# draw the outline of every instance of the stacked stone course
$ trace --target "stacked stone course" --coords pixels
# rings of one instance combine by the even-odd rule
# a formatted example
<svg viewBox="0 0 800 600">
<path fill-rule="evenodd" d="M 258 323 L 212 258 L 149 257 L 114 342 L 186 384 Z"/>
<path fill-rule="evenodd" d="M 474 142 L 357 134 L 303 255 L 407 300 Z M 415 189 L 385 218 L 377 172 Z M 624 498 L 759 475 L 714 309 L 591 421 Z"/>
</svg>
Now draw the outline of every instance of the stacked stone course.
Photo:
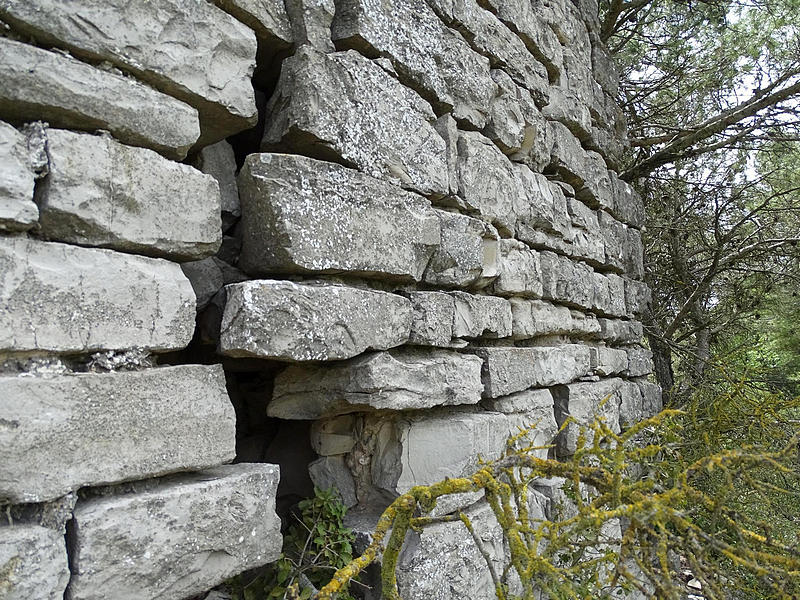
<svg viewBox="0 0 800 600">
<path fill-rule="evenodd" d="M 0 498 L 9 516 L 0 527 L 0 598 L 194 598 L 235 574 L 276 560 L 281 547 L 277 512 L 316 486 L 338 488 L 356 530 L 368 532 L 383 507 L 410 487 L 464 474 L 502 451 L 507 437 L 524 427 L 557 458 L 574 453 L 577 427 L 558 428 L 570 417 L 583 424 L 599 414 L 618 432 L 660 408 L 639 318 L 649 302 L 642 261 L 643 206 L 633 189 L 616 175 L 626 138 L 612 63 L 598 36 L 597 6 L 590 0 L 112 0 L 0 0 L 0 307 Z M 411 539 L 399 565 L 401 590 L 409 600 L 494 597 L 482 557 L 461 525 L 442 523 Z M 478 493 L 443 502 L 438 512 L 466 509 L 497 561 L 503 560 L 503 537 Z M 558 482 L 536 482 L 531 501 L 543 517 L 552 514 Z"/>
</svg>

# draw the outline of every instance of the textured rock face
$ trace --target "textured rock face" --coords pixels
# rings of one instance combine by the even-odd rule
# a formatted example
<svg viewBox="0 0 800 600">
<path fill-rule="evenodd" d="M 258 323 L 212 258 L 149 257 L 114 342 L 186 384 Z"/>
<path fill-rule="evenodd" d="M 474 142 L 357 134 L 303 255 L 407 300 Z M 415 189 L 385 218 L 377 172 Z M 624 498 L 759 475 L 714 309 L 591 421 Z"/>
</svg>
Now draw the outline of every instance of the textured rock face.
<svg viewBox="0 0 800 600">
<path fill-rule="evenodd" d="M 54 127 L 66 127 L 90 131 L 98 129 L 108 130 L 119 140 L 128 144 L 150 148 L 170 158 L 182 159 L 201 134 L 196 109 L 178 100 L 154 90 L 132 79 L 107 71 L 100 70 L 61 54 L 47 51 L 4 38 L 0 38 L 0 77 L 5 83 L 0 92 L 0 117 L 10 120 L 46 120 Z"/>
<path fill-rule="evenodd" d="M 439 222 L 426 200 L 393 186 L 338 165 L 297 156 L 261 154 L 249 156 L 239 178 L 244 216 L 242 267 L 250 273 L 258 274 L 275 272 L 328 273 L 344 271 L 367 276 L 419 280 L 440 240 Z"/>
<path fill-rule="evenodd" d="M 274 511 L 274 500 L 279 474 L 276 466 L 263 464 L 239 464 L 210 469 L 194 474 L 168 479 L 141 493 L 97 498 L 82 503 L 75 510 L 73 572 L 67 596 L 71 600 L 99 600 L 112 597 L 123 600 L 147 597 L 179 600 L 209 589 L 236 573 L 268 563 L 277 559 L 281 548 L 280 523 Z"/>
<path fill-rule="evenodd" d="M 123 146 L 108 137 L 79 134 L 61 130 L 48 130 L 49 173 L 37 190 L 37 199 L 40 205 L 40 228 L 43 235 L 52 240 L 90 246 L 98 246 L 180 260 L 197 260 L 214 253 L 221 243 L 219 186 L 214 179 L 188 166 L 171 162 L 146 149 Z"/>
<path fill-rule="evenodd" d="M 291 45 L 292 41 L 292 35 L 291 26 L 284 2 L 280 0 L 214 0 L 215 4 L 232 15 L 255 31 L 257 38 L 271 48 L 282 49 Z"/>
<path fill-rule="evenodd" d="M 35 598 L 45 600 L 62 600 L 70 576 L 65 543 L 62 532 L 36 525 L 16 525 L 0 528 L 0 593 L 5 600 L 29 600 Z"/>
<path fill-rule="evenodd" d="M 639 394 L 638 389 L 633 390 L 626 381 L 616 378 L 593 382 L 575 383 L 554 389 L 555 409 L 556 419 L 560 427 L 570 416 L 574 420 L 559 435 L 557 442 L 557 451 L 559 456 L 566 457 L 575 453 L 580 427 L 588 425 L 596 418 L 601 418 L 612 431 L 618 433 L 620 429 L 620 403 L 628 403 L 627 394 L 632 393 Z M 592 444 L 592 433 L 587 431 L 587 444 Z M 638 387 L 633 383 L 633 388 Z"/>
<path fill-rule="evenodd" d="M 9 124 L 0 122 L 0 230 L 25 230 L 31 228 L 36 222 L 38 218 L 38 209 L 33 200 L 34 184 L 34 174 L 29 163 L 27 152 L 27 142 L 25 136 Z"/>
<path fill-rule="evenodd" d="M 193 333 L 195 297 L 190 284 L 177 265 L 163 260 L 119 254 L 108 250 L 90 249 L 61 244 L 38 242 L 21 238 L 0 238 L 0 351 L 49 351 L 67 353 L 139 347 L 155 350 L 180 349 L 189 343 Z"/>
<path fill-rule="evenodd" d="M 302 285 L 280 281 L 254 281 L 226 286 L 227 300 L 221 326 L 220 351 L 227 356 L 251 356 L 295 361 L 347 359 L 357 355 L 368 349 L 383 350 L 405 343 L 410 338 L 411 306 L 407 299 L 394 294 L 332 285 Z"/>
<path fill-rule="evenodd" d="M 0 377 L 0 393 L 4 399 L 0 412 L 0 422 L 13 424 L 0 430 L 0 497 L 16 502 L 39 502 L 50 500 L 83 486 L 155 476 L 171 472 L 209 466 L 229 461 L 234 457 L 235 417 L 226 393 L 223 371 L 219 366 L 179 366 L 133 372 L 70 375 L 58 377 Z"/>
</svg>

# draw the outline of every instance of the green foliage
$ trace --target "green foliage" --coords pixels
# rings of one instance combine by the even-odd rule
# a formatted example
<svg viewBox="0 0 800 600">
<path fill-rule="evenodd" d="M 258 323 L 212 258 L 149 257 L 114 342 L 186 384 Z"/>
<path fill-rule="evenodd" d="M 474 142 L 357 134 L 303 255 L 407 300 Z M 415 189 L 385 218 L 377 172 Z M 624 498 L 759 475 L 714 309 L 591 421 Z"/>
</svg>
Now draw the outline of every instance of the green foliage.
<svg viewBox="0 0 800 600">
<path fill-rule="evenodd" d="M 316 487 L 314 497 L 301 501 L 292 516 L 294 520 L 285 533 L 283 551 L 278 561 L 269 565 L 249 582 L 242 575 L 229 583 L 237 600 L 266 600 L 290 598 L 308 599 L 316 592 L 318 587 L 327 582 L 335 571 L 352 561 L 354 537 L 352 531 L 344 526 L 343 521 L 346 510 L 334 490 L 321 490 Z M 354 600 L 345 588 L 338 596 L 341 600 Z"/>
</svg>

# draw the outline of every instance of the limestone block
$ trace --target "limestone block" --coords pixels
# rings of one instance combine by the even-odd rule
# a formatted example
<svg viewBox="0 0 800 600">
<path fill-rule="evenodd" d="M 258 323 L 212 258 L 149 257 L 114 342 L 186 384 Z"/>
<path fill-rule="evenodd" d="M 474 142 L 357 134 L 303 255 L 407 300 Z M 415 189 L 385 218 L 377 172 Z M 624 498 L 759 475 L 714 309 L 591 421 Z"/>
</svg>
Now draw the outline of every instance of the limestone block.
<svg viewBox="0 0 800 600">
<path fill-rule="evenodd" d="M 455 301 L 452 296 L 441 292 L 412 292 L 408 295 L 412 308 L 411 330 L 408 343 L 419 345 L 430 346 L 449 346 L 453 338 L 453 326 L 455 318 Z"/>
<path fill-rule="evenodd" d="M 111 251 L 35 241 L 22 238 L 0 238 L 0 351 L 46 351 L 73 353 L 137 347 L 153 351 L 180 349 L 190 342 L 194 330 L 195 296 L 190 284 L 177 265 L 161 259 L 134 256 Z"/>
<path fill-rule="evenodd" d="M 638 193 L 627 183 L 619 178 L 612 170 L 609 174 L 613 191 L 613 204 L 608 209 L 619 219 L 635 228 L 641 228 L 645 222 L 645 214 L 642 200 Z"/>
<path fill-rule="evenodd" d="M 571 185 L 577 190 L 583 187 L 586 179 L 589 175 L 586 171 L 586 152 L 581 146 L 579 141 L 567 126 L 557 121 L 550 121 L 548 126 L 553 143 L 551 157 L 550 170 L 554 171 L 562 180 Z M 551 112 L 554 104 L 551 98 Z"/>
<path fill-rule="evenodd" d="M 606 347 L 608 346 L 597 346 L 591 348 L 591 365 L 594 373 L 600 376 L 606 376 L 622 374 L 628 369 L 628 354 L 625 350 Z"/>
<path fill-rule="evenodd" d="M 338 46 L 355 49 L 368 55 L 388 57 L 404 82 L 447 112 L 452 111 L 454 118 L 481 129 L 486 123 L 486 110 L 495 91 L 495 85 L 489 74 L 489 60 L 473 51 L 460 35 L 444 25 L 424 0 L 387 0 L 379 4 L 364 0 L 337 0 L 336 13 L 331 34 Z"/>
<path fill-rule="evenodd" d="M 645 282 L 625 278 L 624 283 L 624 293 L 626 309 L 627 314 L 632 315 L 640 315 L 647 311 L 651 300 L 651 291 Z"/>
<path fill-rule="evenodd" d="M 227 231 L 241 215 L 241 210 L 237 183 L 236 178 L 237 166 L 234 152 L 232 146 L 224 140 L 212 145 L 202 148 L 191 164 L 201 171 L 211 176 L 217 181 L 220 191 L 220 206 L 222 213 L 222 223 L 223 231 Z"/>
<path fill-rule="evenodd" d="M 491 287 L 493 293 L 502 296 L 518 296 L 534 298 L 539 298 L 542 294 L 542 277 L 539 253 L 528 248 L 525 244 L 513 239 L 502 239 L 499 244 L 498 267 L 498 275 Z"/>
<path fill-rule="evenodd" d="M 592 302 L 590 308 L 601 314 L 619 317 L 626 316 L 628 313 L 625 301 L 625 280 L 621 277 L 612 273 L 607 274 L 597 273 L 592 273 L 591 277 L 593 286 L 593 293 Z"/>
<path fill-rule="evenodd" d="M 37 198 L 40 208 L 40 231 L 48 239 L 86 246 L 94 246 L 179 260 L 198 260 L 215 253 L 221 243 L 219 186 L 214 179 L 189 166 L 169 161 L 148 149 L 125 146 L 106 136 L 96 136 L 52 129 L 47 132 L 49 161 L 49 174 L 37 189 Z"/>
<path fill-rule="evenodd" d="M 503 413 L 534 413 L 540 414 L 542 423 L 549 423 L 554 436 L 558 428 L 555 423 L 553 410 L 554 402 L 550 389 L 531 389 L 490 400 L 484 400 L 483 404 L 491 410 Z"/>
<path fill-rule="evenodd" d="M 235 357 L 253 357 L 292 361 L 335 360 L 353 357 L 369 349 L 382 350 L 403 344 L 409 339 L 412 310 L 408 299 L 395 294 L 336 285 L 306 285 L 285 281 L 263 280 L 238 283 L 226 286 L 227 299 L 221 325 L 219 349 L 223 355 Z"/>
<path fill-rule="evenodd" d="M 630 381 L 623 381 L 621 387 L 619 394 L 619 422 L 622 430 L 626 430 L 650 415 L 645 414 L 642 391 L 637 383 Z"/>
<path fill-rule="evenodd" d="M 148 598 L 179 600 L 205 591 L 238 573 L 277 560 L 281 548 L 280 521 L 275 512 L 275 498 L 279 473 L 276 465 L 240 463 L 208 469 L 199 473 L 170 478 L 141 493 L 94 498 L 79 502 L 75 512 L 73 542 L 72 577 L 67 595 L 70 600 L 100 600 L 110 598 L 129 600 Z"/>
<path fill-rule="evenodd" d="M 338 494 L 340 499 L 346 508 L 350 508 L 358 504 L 354 479 L 342 456 L 323 456 L 309 464 L 309 474 L 315 487 L 323 490 L 334 489 Z"/>
<path fill-rule="evenodd" d="M 334 0 L 284 0 L 292 27 L 294 41 L 297 46 L 308 44 L 323 52 L 333 52 L 335 48 L 331 38 L 334 15 L 338 10 Z"/>
<path fill-rule="evenodd" d="M 454 315 L 452 331 L 454 338 L 499 338 L 510 337 L 512 329 L 512 320 L 511 307 L 508 300 L 491 296 L 476 295 L 463 292 L 450 292 L 449 294 L 454 300 Z"/>
<path fill-rule="evenodd" d="M 33 200 L 34 184 L 34 173 L 28 160 L 27 145 L 25 136 L 10 125 L 0 121 L 0 230 L 9 230 L 13 231 L 30 229 L 38 221 L 38 209 Z"/>
<path fill-rule="evenodd" d="M 559 187 L 551 184 L 543 175 L 533 172 L 525 165 L 514 165 L 515 178 L 520 182 L 523 192 L 515 197 L 514 208 L 516 238 L 533 245 L 540 239 L 537 235 L 543 232 L 561 238 L 570 239 L 571 233 L 570 219 L 567 210 L 566 198 Z"/>
<path fill-rule="evenodd" d="M 597 292 L 596 287 L 601 281 L 595 280 L 594 273 L 591 268 L 584 264 L 575 262 L 565 257 L 547 251 L 539 253 L 542 271 L 543 295 L 544 299 L 572 305 L 585 309 L 591 309 Z"/>
<path fill-rule="evenodd" d="M 311 426 L 311 445 L 315 452 L 321 456 L 330 456 L 346 454 L 352 450 L 356 442 L 354 432 L 356 428 L 356 417 L 352 415 L 344 415 L 327 419 L 315 421 Z"/>
<path fill-rule="evenodd" d="M 213 257 L 201 260 L 188 262 L 181 264 L 181 269 L 190 282 L 196 296 L 196 308 L 198 312 L 207 306 L 213 298 L 225 284 L 223 272 L 220 266 L 221 261 Z"/>
<path fill-rule="evenodd" d="M 600 327 L 600 337 L 605 340 L 611 343 L 624 343 L 637 342 L 641 340 L 643 336 L 643 330 L 642 323 L 637 321 L 629 321 L 625 320 L 600 318 L 598 320 Z"/>
<path fill-rule="evenodd" d="M 162 475 L 166 473 L 212 466 L 231 460 L 235 454 L 235 416 L 226 392 L 224 375 L 221 366 L 186 365 L 127 372 L 87 373 L 52 377 L 0 377 L 0 394 L 4 399 L 0 412 L 0 422 L 13 425 L 0 431 L 0 497 L 16 502 L 40 502 L 56 498 L 80 487 Z"/>
<path fill-rule="evenodd" d="M 600 330 L 596 317 L 589 315 L 561 306 L 538 300 L 526 300 L 512 297 L 511 301 L 513 324 L 513 338 L 518 339 L 527 339 L 547 335 L 567 335 L 575 337 L 589 337 Z"/>
<path fill-rule="evenodd" d="M 633 228 L 625 228 L 623 240 L 623 267 L 626 274 L 634 279 L 640 280 L 644 278 L 643 247 L 641 232 Z"/>
<path fill-rule="evenodd" d="M 663 409 L 662 392 L 660 385 L 643 380 L 636 380 L 636 384 L 638 385 L 642 395 L 642 403 L 643 417 L 650 417 L 659 413 Z"/>
<path fill-rule="evenodd" d="M 605 258 L 604 263 L 621 271 L 625 269 L 626 264 L 625 257 L 626 252 L 625 248 L 627 233 L 627 228 L 620 222 L 604 211 L 597 211 L 599 227 L 601 234 L 605 251 Z"/>
<path fill-rule="evenodd" d="M 591 150 L 586 150 L 584 156 L 584 186 L 576 189 L 576 197 L 582 200 L 591 206 L 608 207 L 613 205 L 614 201 L 614 190 L 612 186 L 610 173 L 604 160 L 598 153 Z"/>
<path fill-rule="evenodd" d="M 4 600 L 61 600 L 70 577 L 65 540 L 62 532 L 37 525 L 13 525 L 0 527 L 0 594 Z"/>
<path fill-rule="evenodd" d="M 527 347 L 521 348 L 505 347 L 472 348 L 468 349 L 483 360 L 482 378 L 485 387 L 484 398 L 496 398 L 533 387 L 544 387 L 571 382 L 590 373 L 590 356 L 588 346 L 567 344 L 561 346 L 545 347 Z"/>
<path fill-rule="evenodd" d="M 480 399 L 483 388 L 480 375 L 481 362 L 477 357 L 442 351 L 402 351 L 373 353 L 331 366 L 290 366 L 276 377 L 272 400 L 266 409 L 269 416 L 287 419 L 315 419 L 325 416 L 376 409 L 406 410 L 465 404 L 476 404 Z"/>
<path fill-rule="evenodd" d="M 336 164 L 298 156 L 278 154 L 256 154 L 248 157 L 239 177 L 243 216 L 243 245 L 239 266 L 250 274 L 289 273 L 334 273 L 344 271 L 366 276 L 419 281 L 440 240 L 440 225 L 427 200 L 390 184 Z"/>
<path fill-rule="evenodd" d="M 281 0 L 213 0 L 216 5 L 230 14 L 249 27 L 253 29 L 259 41 L 268 45 L 272 49 L 276 50 L 288 48 L 293 43 L 292 29 L 286 9 L 285 3 Z"/>
<path fill-rule="evenodd" d="M 429 284 L 446 287 L 485 287 L 498 275 L 498 235 L 495 229 L 482 221 L 460 214 L 441 211 L 435 211 L 439 218 L 441 235 L 440 242 L 431 259 L 424 274 L 423 281 Z"/>
<path fill-rule="evenodd" d="M 283 63 L 276 91 L 267 107 L 267 122 L 262 147 L 293 151 L 352 165 L 372 176 L 385 179 L 426 195 L 445 195 L 450 191 L 446 144 L 433 127 L 437 117 L 428 103 L 411 90 L 403 86 L 377 64 L 353 51 L 322 54 L 308 46 L 304 46 Z"/>
<path fill-rule="evenodd" d="M 549 103 L 542 110 L 542 114 L 555 124 L 562 125 L 577 138 L 582 141 L 588 139 L 591 134 L 591 115 L 583 97 L 574 91 L 560 87 L 553 87 L 549 96 Z"/>
<path fill-rule="evenodd" d="M 582 202 L 573 198 L 567 198 L 567 210 L 570 217 L 571 224 L 575 227 L 583 229 L 589 232 L 600 232 L 600 223 L 598 219 L 598 212 L 590 208 Z"/>
<path fill-rule="evenodd" d="M 632 345 L 625 348 L 628 359 L 628 367 L 625 374 L 631 377 L 638 377 L 650 374 L 653 370 L 653 363 L 652 361 L 653 353 L 649 350 L 639 345 Z"/>
<path fill-rule="evenodd" d="M 254 94 L 250 80 L 255 67 L 256 38 L 250 29 L 206 0 L 153 0 L 130 2 L 126 0 L 49 0 L 44 4 L 20 0 L 4 0 L 0 6 L 0 17 L 21 30 L 50 44 L 65 48 L 78 56 L 97 61 L 107 61 L 172 96 L 199 109 L 203 144 L 211 143 L 256 124 L 257 117 Z"/>
<path fill-rule="evenodd" d="M 53 126 L 92 131 L 101 129 L 110 131 L 116 138 L 127 144 L 148 147 L 170 158 L 182 160 L 200 135 L 199 123 L 196 109 L 129 78 L 96 68 L 58 53 L 48 51 L 0 37 L 0 77 L 4 82 L 0 94 L 0 117 L 15 121 L 43 119 Z"/>
<path fill-rule="evenodd" d="M 581 426 L 587 426 L 600 417 L 614 433 L 619 433 L 620 429 L 619 423 L 620 405 L 623 393 L 623 379 L 613 378 L 592 382 L 580 382 L 554 388 L 553 393 L 555 404 L 555 416 L 560 428 L 570 416 L 573 420 L 557 437 L 557 452 L 560 457 L 567 457 L 575 453 Z M 586 434 L 587 446 L 592 443 L 592 433 L 587 430 Z"/>
</svg>

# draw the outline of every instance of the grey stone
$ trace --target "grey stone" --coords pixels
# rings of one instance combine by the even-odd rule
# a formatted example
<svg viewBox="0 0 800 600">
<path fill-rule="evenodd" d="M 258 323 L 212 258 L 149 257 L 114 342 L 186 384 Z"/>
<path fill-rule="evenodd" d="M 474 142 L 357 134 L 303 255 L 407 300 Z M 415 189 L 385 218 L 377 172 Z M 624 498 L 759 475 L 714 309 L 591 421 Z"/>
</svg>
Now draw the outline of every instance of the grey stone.
<svg viewBox="0 0 800 600">
<path fill-rule="evenodd" d="M 199 473 L 168 479 L 152 489 L 136 494 L 103 497 L 80 502 L 76 508 L 74 521 L 72 575 L 67 596 L 68 600 L 84 600 L 160 598 L 166 600 L 179 600 L 208 590 L 231 576 L 276 560 L 281 550 L 280 521 L 275 513 L 275 497 L 279 474 L 277 466 L 266 464 L 237 464 L 208 469 Z"/>
<path fill-rule="evenodd" d="M 639 385 L 631 381 L 623 381 L 619 395 L 619 421 L 621 430 L 626 430 L 642 420 L 647 416 L 652 416 L 646 414 L 643 399 L 643 395 Z"/>
<path fill-rule="evenodd" d="M 611 343 L 627 343 L 640 341 L 643 336 L 643 328 L 641 322 L 616 319 L 610 319 L 600 318 L 598 321 L 600 325 L 600 337 L 605 340 Z"/>
<path fill-rule="evenodd" d="M 591 134 L 591 114 L 583 99 L 583 97 L 571 90 L 560 87 L 555 87 L 550 91 L 549 102 L 542 110 L 543 115 L 552 122 L 562 125 L 581 141 L 588 139 Z"/>
<path fill-rule="evenodd" d="M 652 361 L 653 353 L 649 350 L 639 345 L 634 345 L 624 348 L 628 358 L 628 366 L 625 375 L 632 377 L 638 377 L 650 374 L 653 370 L 653 363 Z"/>
<path fill-rule="evenodd" d="M 590 337 L 600 331 L 600 326 L 595 316 L 589 315 L 561 306 L 538 300 L 525 300 L 512 297 L 511 302 L 513 322 L 513 338 L 518 339 L 526 339 L 548 335 L 567 335 L 575 337 Z"/>
<path fill-rule="evenodd" d="M 617 275 L 598 273 L 586 264 L 576 262 L 550 252 L 540 252 L 540 259 L 543 276 L 543 299 L 573 306 L 580 309 L 595 311 L 602 315 L 619 317 L 627 315 L 625 300 L 625 281 Z"/>
<path fill-rule="evenodd" d="M 594 373 L 600 376 L 606 376 L 622 374 L 628 369 L 628 354 L 625 350 L 601 346 L 591 347 L 591 365 Z"/>
<path fill-rule="evenodd" d="M 65 541 L 62 533 L 54 530 L 36 525 L 15 525 L 0 528 L 0 596 L 5 600 L 62 600 L 70 576 Z"/>
<path fill-rule="evenodd" d="M 472 348 L 468 350 L 483 359 L 482 376 L 485 388 L 484 397 L 495 398 L 534 387 L 544 387 L 571 382 L 590 373 L 590 359 L 589 350 L 587 346 L 569 344 L 560 346 L 517 348 L 496 347 L 490 348 Z"/>
<path fill-rule="evenodd" d="M 572 421 L 560 432 L 557 441 L 557 452 L 560 457 L 568 457 L 575 453 L 581 428 L 590 426 L 596 418 L 601 419 L 615 434 L 620 432 L 619 417 L 620 406 L 625 382 L 617 377 L 593 382 L 581 382 L 554 388 L 553 393 L 555 401 L 555 416 L 560 428 L 571 417 Z M 587 446 L 593 443 L 593 436 L 591 430 L 585 430 Z"/>
<path fill-rule="evenodd" d="M 452 334 L 453 338 L 502 338 L 511 336 L 512 326 L 512 316 L 510 303 L 506 299 L 488 296 L 470 294 L 463 292 L 449 292 L 450 296 L 454 299 L 454 308 Z"/>
<path fill-rule="evenodd" d="M 335 50 L 331 32 L 334 16 L 337 11 L 334 0 L 285 0 L 286 8 L 289 16 L 296 45 L 308 44 L 317 49 L 324 52 L 331 52 Z"/>
<path fill-rule="evenodd" d="M 187 365 L 127 372 L 77 374 L 52 377 L 0 377 L 0 389 L 4 402 L 0 409 L 0 422 L 11 425 L 0 430 L 0 497 L 16 502 L 39 502 L 53 499 L 79 487 L 148 477 L 216 465 L 231 460 L 235 454 L 235 415 L 225 389 L 225 379 L 221 366 Z"/>
<path fill-rule="evenodd" d="M 541 267 L 538 252 L 529 249 L 524 243 L 511 239 L 501 239 L 499 245 L 498 268 L 498 275 L 491 287 L 493 293 L 502 296 L 518 296 L 536 298 L 541 297 L 542 293 Z"/>
<path fill-rule="evenodd" d="M 662 411 L 663 407 L 662 392 L 661 387 L 657 384 L 642 380 L 636 380 L 636 384 L 639 386 L 642 396 L 642 401 L 643 417 L 650 417 L 655 415 Z"/>
<path fill-rule="evenodd" d="M 489 60 L 475 53 L 459 35 L 444 25 L 424 0 L 388 0 L 378 5 L 366 0 L 337 0 L 336 15 L 333 25 L 333 38 L 339 46 L 355 49 L 374 56 L 380 55 L 390 58 L 401 79 L 441 108 L 441 112 L 452 112 L 455 119 L 465 121 L 473 127 L 482 128 L 486 122 L 486 110 L 495 91 L 495 85 L 489 75 Z"/>
<path fill-rule="evenodd" d="M 639 281 L 625 278 L 624 281 L 624 296 L 627 315 L 641 315 L 647 311 L 652 300 L 650 290 L 646 283 Z"/>
<path fill-rule="evenodd" d="M 0 229 L 15 231 L 29 229 L 36 224 L 39 212 L 37 207 L 33 200 L 34 188 L 34 173 L 29 162 L 26 137 L 9 124 L 0 121 Z"/>
<path fill-rule="evenodd" d="M 195 158 L 192 163 L 194 167 L 214 178 L 219 185 L 220 193 L 220 206 L 222 213 L 222 223 L 223 231 L 227 231 L 241 215 L 241 211 L 238 188 L 236 178 L 237 166 L 234 152 L 232 147 L 228 142 L 223 140 L 215 144 L 202 148 Z"/>
<path fill-rule="evenodd" d="M 458 192 L 458 179 L 457 175 L 458 159 L 458 146 L 459 130 L 456 121 L 449 112 L 436 119 L 435 130 L 445 142 L 446 152 L 447 169 L 449 180 L 448 194 L 444 199 L 439 199 L 438 204 L 443 206 L 450 205 L 457 208 L 464 208 L 463 202 L 456 196 Z"/>
<path fill-rule="evenodd" d="M 124 143 L 153 149 L 170 158 L 183 159 L 200 134 L 197 110 L 178 100 L 154 90 L 130 78 L 96 68 L 59 53 L 51 52 L 0 37 L 0 77 L 4 82 L 0 95 L 0 116 L 12 120 L 47 120 L 52 126 L 92 131 L 101 129 L 108 130 L 118 139 Z"/>
<path fill-rule="evenodd" d="M 541 174 L 532 172 L 529 168 L 523 165 L 515 165 L 515 176 L 521 183 L 524 192 L 515 197 L 514 210 L 516 221 L 515 229 L 517 238 L 532 245 L 536 245 L 538 239 L 537 234 L 543 231 L 559 238 L 569 238 L 571 231 L 570 221 L 567 209 L 566 197 L 558 186 L 552 184 Z"/>
<path fill-rule="evenodd" d="M 239 178 L 243 215 L 243 246 L 239 267 L 252 274 L 266 274 L 278 272 L 315 273 L 334 273 L 344 271 L 365 276 L 418 281 L 440 241 L 440 225 L 427 200 L 390 184 L 335 164 L 298 156 L 275 154 L 257 154 L 248 157 Z"/>
<path fill-rule="evenodd" d="M 190 282 L 196 297 L 196 309 L 198 312 L 205 308 L 210 303 L 213 298 L 225 284 L 223 273 L 215 257 L 210 257 L 202 260 L 183 263 L 181 269 Z"/>
<path fill-rule="evenodd" d="M 405 410 L 464 404 L 476 404 L 480 399 L 483 387 L 480 376 L 481 362 L 477 357 L 442 351 L 421 352 L 405 350 L 401 351 L 373 353 L 331 366 L 290 366 L 276 377 L 272 400 L 266 409 L 269 416 L 287 419 L 315 419 L 325 416 L 375 409 Z"/>
<path fill-rule="evenodd" d="M 309 474 L 315 486 L 320 489 L 325 490 L 333 489 L 337 492 L 342 503 L 347 508 L 351 508 L 357 504 L 355 483 L 352 475 L 346 465 L 344 457 L 340 456 L 323 456 L 309 464 Z"/>
<path fill-rule="evenodd" d="M 497 92 L 491 103 L 487 123 L 482 133 L 514 160 L 524 160 L 533 150 L 540 132 L 547 129 L 542 117 L 537 109 L 529 92 L 515 85 L 510 76 L 503 71 L 495 69 L 490 72 L 492 78 L 498 86 Z M 550 154 L 549 149 L 546 154 L 547 158 L 543 165 L 548 164 Z"/>
<path fill-rule="evenodd" d="M 0 238 L 0 351 L 46 351 L 71 353 L 139 347 L 153 351 L 180 349 L 190 342 L 194 330 L 195 296 L 190 284 L 177 265 L 161 259 L 133 256 L 105 250 L 34 241 L 22 238 Z"/>
<path fill-rule="evenodd" d="M 132 5 L 126 0 L 48 0 L 45 5 L 24 0 L 4 0 L 0 5 L 0 16 L 15 27 L 48 43 L 65 48 L 79 56 L 98 61 L 107 61 L 131 73 L 162 91 L 198 109 L 203 133 L 201 143 L 208 144 L 255 125 L 257 118 L 254 95 L 250 80 L 255 67 L 256 38 L 250 29 L 206 0 L 150 0 Z"/>
<path fill-rule="evenodd" d="M 311 445 L 315 452 L 321 456 L 332 456 L 346 454 L 352 450 L 356 442 L 355 433 L 357 416 L 351 415 L 343 415 L 332 418 L 314 421 L 311 426 Z"/>
<path fill-rule="evenodd" d="M 553 410 L 554 402 L 551 391 L 547 389 L 529 389 L 509 395 L 490 400 L 485 400 L 483 403 L 488 409 L 503 413 L 536 413 L 540 415 L 542 424 L 551 422 L 552 436 L 557 430 Z"/>
<path fill-rule="evenodd" d="M 259 41 L 267 44 L 274 50 L 288 48 L 293 43 L 292 27 L 287 13 L 285 4 L 283 0 L 213 0 L 216 5 L 235 17 L 240 21 L 253 29 Z"/>
<path fill-rule="evenodd" d="M 221 242 L 219 186 L 214 179 L 189 166 L 172 162 L 147 149 L 125 146 L 106 136 L 96 136 L 52 129 L 48 133 L 49 173 L 37 188 L 37 199 L 40 209 L 40 232 L 49 239 L 87 246 L 96 246 L 178 260 L 197 260 L 215 254 Z"/>
<path fill-rule="evenodd" d="M 642 280 L 645 276 L 643 260 L 644 250 L 641 234 L 639 231 L 633 228 L 625 228 L 622 240 L 623 248 L 623 268 L 625 273 L 633 279 Z"/>
<path fill-rule="evenodd" d="M 237 357 L 254 357 L 293 361 L 349 359 L 369 349 L 384 350 L 408 342 L 412 312 L 409 300 L 401 296 L 384 292 L 334 285 L 304 285 L 286 281 L 261 280 L 240 283 L 226 286 L 227 300 L 221 326 L 219 349 L 223 355 Z"/>
<path fill-rule="evenodd" d="M 577 190 L 583 188 L 585 182 L 588 175 L 585 171 L 586 152 L 581 146 L 579 141 L 573 134 L 566 125 L 556 121 L 549 121 L 548 126 L 553 143 L 549 169 L 555 172 L 562 180 L 571 185 Z M 551 99 L 551 111 L 553 105 Z"/>
<path fill-rule="evenodd" d="M 638 193 L 628 184 L 622 180 L 612 171 L 609 174 L 613 191 L 613 205 L 609 207 L 610 212 L 624 222 L 636 228 L 642 228 L 645 222 L 645 214 L 642 200 Z"/>
<path fill-rule="evenodd" d="M 447 167 L 447 149 L 444 141 L 434 129 L 436 116 L 428 103 L 389 75 L 378 65 L 353 51 L 322 54 L 306 45 L 283 63 L 276 91 L 267 107 L 267 122 L 262 147 L 267 150 L 273 147 L 346 163 L 355 166 L 370 175 L 388 180 L 427 195 L 446 195 L 449 190 L 450 177 Z"/>
<path fill-rule="evenodd" d="M 498 235 L 495 229 L 482 221 L 460 214 L 441 211 L 435 211 L 439 218 L 441 231 L 440 245 L 436 249 L 424 274 L 423 281 L 429 284 L 446 287 L 464 287 L 481 288 L 489 284 L 498 275 Z"/>
<path fill-rule="evenodd" d="M 408 294 L 413 312 L 409 340 L 410 344 L 445 347 L 450 346 L 453 338 L 453 327 L 455 316 L 455 301 L 452 296 L 441 292 L 426 292 L 412 292 Z"/>
</svg>

